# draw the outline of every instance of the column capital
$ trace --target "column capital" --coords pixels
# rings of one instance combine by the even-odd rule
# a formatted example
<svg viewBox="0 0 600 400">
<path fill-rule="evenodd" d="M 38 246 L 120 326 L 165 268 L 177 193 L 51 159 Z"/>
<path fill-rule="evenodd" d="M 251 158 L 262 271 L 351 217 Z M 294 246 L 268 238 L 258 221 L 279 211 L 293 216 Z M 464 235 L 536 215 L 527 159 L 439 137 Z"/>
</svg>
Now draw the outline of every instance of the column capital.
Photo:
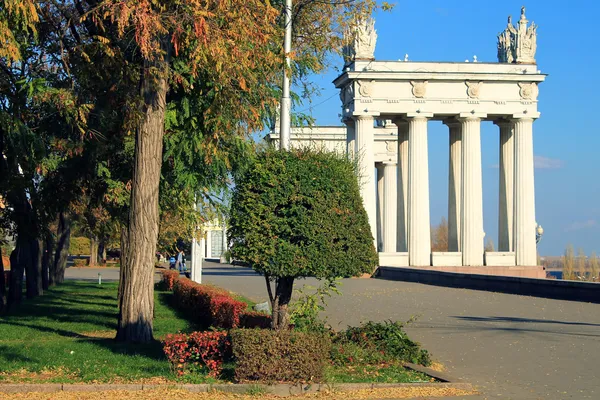
<svg viewBox="0 0 600 400">
<path fill-rule="evenodd" d="M 373 119 L 376 117 L 380 115 L 380 113 L 378 112 L 363 112 L 359 113 L 354 113 L 352 114 L 352 118 L 356 120 Z"/>
<path fill-rule="evenodd" d="M 396 167 L 398 163 L 396 162 L 398 161 L 388 160 L 389 161 L 384 161 L 380 163 L 385 167 Z"/>
<path fill-rule="evenodd" d="M 472 112 L 466 112 L 460 113 L 458 117 L 456 118 L 460 121 L 467 120 L 479 120 L 483 119 L 487 117 L 487 114 L 478 112 L 470 111 Z"/>
<path fill-rule="evenodd" d="M 460 122 L 458 119 L 454 118 L 447 118 L 442 121 L 444 125 L 448 126 L 450 128 L 460 127 Z"/>
<path fill-rule="evenodd" d="M 354 125 L 355 120 L 351 117 L 345 117 L 342 119 L 342 123 L 344 123 L 346 125 Z"/>
<path fill-rule="evenodd" d="M 408 125 L 408 121 L 403 118 L 403 117 L 398 116 L 393 118 L 392 117 L 392 121 L 396 126 L 400 127 L 401 126 Z"/>
<path fill-rule="evenodd" d="M 426 119 L 431 118 L 435 115 L 432 112 L 416 111 L 417 112 L 407 113 L 406 118 L 411 119 Z"/>
<path fill-rule="evenodd" d="M 525 112 L 523 113 L 513 114 L 511 119 L 514 121 L 517 120 L 534 120 L 540 117 L 540 112 L 533 112 L 531 113 Z"/>
<path fill-rule="evenodd" d="M 501 128 L 505 127 L 509 127 L 512 126 L 513 122 L 510 118 L 502 117 L 504 118 L 500 118 L 493 121 L 494 124 Z"/>
</svg>

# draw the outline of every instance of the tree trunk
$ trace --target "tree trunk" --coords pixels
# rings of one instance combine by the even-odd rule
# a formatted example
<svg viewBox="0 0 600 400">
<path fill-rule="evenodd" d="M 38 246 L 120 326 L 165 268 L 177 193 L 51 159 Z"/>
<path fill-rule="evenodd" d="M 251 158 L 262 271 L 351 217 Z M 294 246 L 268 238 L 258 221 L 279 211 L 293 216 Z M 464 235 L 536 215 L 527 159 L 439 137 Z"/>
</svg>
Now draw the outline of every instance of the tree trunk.
<svg viewBox="0 0 600 400">
<path fill-rule="evenodd" d="M 42 239 L 33 238 L 29 240 L 29 246 L 30 256 L 28 260 L 28 264 L 26 266 L 26 290 L 27 298 L 33 298 L 43 294 L 42 283 L 42 269 L 43 247 Z"/>
<path fill-rule="evenodd" d="M 23 276 L 27 262 L 26 258 L 31 256 L 29 250 L 23 247 L 28 247 L 23 244 L 24 240 L 20 238 L 17 238 L 16 246 L 10 256 L 11 272 L 10 277 L 8 298 L 7 300 L 9 308 L 20 303 L 22 299 L 23 283 Z"/>
<path fill-rule="evenodd" d="M 97 252 L 96 252 L 98 259 L 98 263 L 101 264 L 106 264 L 106 240 L 105 238 L 101 238 L 98 244 Z"/>
<path fill-rule="evenodd" d="M 24 242 L 23 250 L 26 252 L 30 253 L 24 257 L 25 263 L 26 293 L 27 298 L 32 298 L 40 295 L 38 288 L 38 281 L 40 282 L 39 289 L 41 289 L 41 275 L 38 271 L 38 265 L 41 270 L 41 263 L 38 262 L 39 252 L 38 239 L 28 238 Z"/>
<path fill-rule="evenodd" d="M 121 226 L 120 250 L 120 275 L 118 291 L 118 303 L 120 304 L 122 299 L 123 287 L 124 282 L 123 271 L 125 270 L 124 266 L 126 265 L 126 255 L 128 250 L 128 246 L 127 233 L 128 233 L 127 226 Z"/>
<path fill-rule="evenodd" d="M 0 315 L 5 311 L 6 305 L 6 289 L 5 272 L 3 262 L 3 256 L 1 246 L 0 249 Z"/>
<path fill-rule="evenodd" d="M 57 238 L 58 240 L 54 259 L 53 267 L 50 273 L 49 284 L 53 286 L 64 282 L 64 275 L 67 263 L 70 245 L 71 227 L 71 221 L 70 216 L 66 213 L 62 211 L 59 215 L 59 222 L 57 230 Z"/>
<path fill-rule="evenodd" d="M 90 240 L 90 255 L 89 266 L 96 266 L 98 263 L 98 243 L 97 238 L 95 235 L 91 235 Z"/>
<path fill-rule="evenodd" d="M 158 236 L 159 218 L 159 182 L 161 172 L 165 109 L 166 104 L 168 63 L 164 59 L 153 63 L 145 62 L 141 85 L 141 94 L 144 100 L 141 120 L 138 125 L 136 133 L 135 163 L 132 183 L 128 233 L 128 246 L 125 263 L 122 267 L 122 295 L 120 303 L 117 333 L 117 340 L 128 342 L 150 342 L 153 338 L 154 286 L 154 260 Z"/>
<path fill-rule="evenodd" d="M 44 251 L 43 255 L 42 264 L 42 290 L 48 290 L 49 286 L 49 279 L 50 269 L 54 259 L 53 254 L 53 239 L 52 235 L 48 232 L 47 236 L 43 244 Z"/>
<path fill-rule="evenodd" d="M 275 294 L 273 297 L 270 293 L 272 306 L 272 328 L 276 330 L 281 330 L 288 329 L 289 325 L 289 320 L 288 307 L 293 291 L 294 277 L 278 277 L 275 281 Z M 270 285 L 269 288 L 269 293 L 270 292 Z"/>
</svg>

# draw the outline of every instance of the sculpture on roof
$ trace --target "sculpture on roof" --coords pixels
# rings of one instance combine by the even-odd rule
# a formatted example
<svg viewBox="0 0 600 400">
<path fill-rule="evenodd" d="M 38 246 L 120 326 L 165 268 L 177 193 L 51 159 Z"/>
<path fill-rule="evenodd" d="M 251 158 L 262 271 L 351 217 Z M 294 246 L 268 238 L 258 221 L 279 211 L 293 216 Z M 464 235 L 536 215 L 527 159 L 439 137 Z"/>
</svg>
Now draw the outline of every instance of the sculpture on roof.
<svg viewBox="0 0 600 400">
<path fill-rule="evenodd" d="M 525 15 L 525 7 L 521 7 L 521 15 L 517 29 L 513 26 L 511 16 L 508 17 L 508 24 L 506 29 L 498 35 L 498 62 L 504 63 L 535 64 L 535 58 L 537 34 L 537 26 L 534 22 L 528 27 L 528 21 Z"/>
<path fill-rule="evenodd" d="M 374 60 L 374 53 L 377 36 L 374 26 L 374 20 L 370 17 L 358 17 L 350 28 L 347 29 L 344 35 L 344 43 L 343 52 L 345 63 L 349 63 L 355 60 Z"/>
</svg>

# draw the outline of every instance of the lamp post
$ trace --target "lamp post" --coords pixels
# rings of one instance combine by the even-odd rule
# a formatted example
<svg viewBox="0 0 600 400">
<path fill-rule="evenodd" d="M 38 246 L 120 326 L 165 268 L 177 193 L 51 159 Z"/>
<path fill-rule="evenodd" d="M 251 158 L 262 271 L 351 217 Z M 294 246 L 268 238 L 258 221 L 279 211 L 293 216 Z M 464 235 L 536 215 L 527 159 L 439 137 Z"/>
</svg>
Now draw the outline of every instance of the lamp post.
<svg viewBox="0 0 600 400">
<path fill-rule="evenodd" d="M 541 225 L 540 225 L 536 223 L 536 245 L 540 242 L 544 233 L 544 230 Z"/>
<path fill-rule="evenodd" d="M 288 75 L 288 71 L 291 63 L 289 55 L 291 51 L 292 19 L 292 0 L 285 0 L 285 29 L 284 46 L 285 62 L 283 74 L 282 96 L 280 114 L 280 150 L 289 150 L 290 146 L 291 109 L 290 88 L 290 79 Z"/>
</svg>

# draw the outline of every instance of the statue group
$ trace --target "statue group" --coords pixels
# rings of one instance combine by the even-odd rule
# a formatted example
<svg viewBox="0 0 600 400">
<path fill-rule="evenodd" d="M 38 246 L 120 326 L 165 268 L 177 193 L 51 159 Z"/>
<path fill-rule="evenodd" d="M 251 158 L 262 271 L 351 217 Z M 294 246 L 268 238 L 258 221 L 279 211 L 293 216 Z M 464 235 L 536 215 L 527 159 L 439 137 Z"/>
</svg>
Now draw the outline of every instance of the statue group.
<svg viewBox="0 0 600 400">
<path fill-rule="evenodd" d="M 534 23 L 528 26 L 529 22 L 525 15 L 525 7 L 522 7 L 520 19 L 516 28 L 513 24 L 511 16 L 508 17 L 508 23 L 506 29 L 498 35 L 498 61 L 502 63 L 535 64 L 537 25 Z M 345 64 L 349 64 L 355 60 L 374 60 L 374 54 L 377 35 L 374 25 L 374 20 L 366 16 L 357 17 L 344 33 L 344 41 L 343 52 Z M 404 61 L 408 61 L 407 55 Z"/>
<path fill-rule="evenodd" d="M 508 18 L 508 24 L 506 29 L 498 35 L 498 62 L 505 63 L 535 64 L 536 40 L 536 34 L 537 26 L 534 22 L 529 26 L 525 14 L 525 7 L 521 7 L 521 16 L 517 28 L 513 27 L 511 15 Z"/>
</svg>

